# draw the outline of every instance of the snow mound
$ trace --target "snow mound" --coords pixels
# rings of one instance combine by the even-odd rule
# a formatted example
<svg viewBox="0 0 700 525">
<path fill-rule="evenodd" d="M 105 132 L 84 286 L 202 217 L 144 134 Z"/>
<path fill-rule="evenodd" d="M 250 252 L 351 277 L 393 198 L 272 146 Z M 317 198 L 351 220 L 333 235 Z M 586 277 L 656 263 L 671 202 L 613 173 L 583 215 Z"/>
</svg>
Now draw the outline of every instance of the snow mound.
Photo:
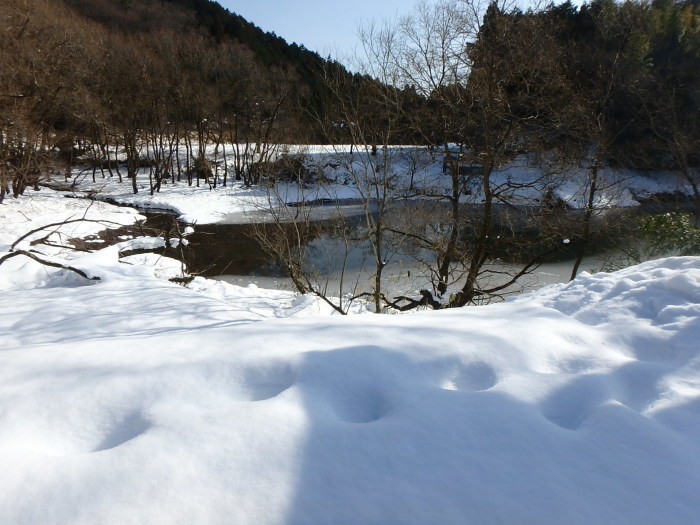
<svg viewBox="0 0 700 525">
<path fill-rule="evenodd" d="M 245 315 L 234 303 L 265 299 L 260 290 L 231 288 L 205 294 L 154 278 L 152 269 L 102 271 L 104 280 L 92 286 L 11 290 L 0 296 L 0 317 L 3 321 L 0 383 L 0 523 L 105 523 L 310 524 L 617 523 L 696 523 L 700 507 L 700 323 L 700 258 L 683 257 L 654 261 L 612 274 L 583 275 L 569 284 L 550 287 L 503 304 L 405 316 L 310 317 L 275 320 L 249 307 Z M 291 308 L 308 309 L 307 301 L 288 298 Z"/>
</svg>

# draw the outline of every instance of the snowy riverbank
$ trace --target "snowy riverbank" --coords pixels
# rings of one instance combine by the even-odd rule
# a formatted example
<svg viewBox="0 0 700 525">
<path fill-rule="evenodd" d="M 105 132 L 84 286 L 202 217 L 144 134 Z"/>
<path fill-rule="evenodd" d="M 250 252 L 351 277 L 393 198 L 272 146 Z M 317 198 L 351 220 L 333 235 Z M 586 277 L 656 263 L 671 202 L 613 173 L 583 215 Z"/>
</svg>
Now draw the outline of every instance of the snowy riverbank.
<svg viewBox="0 0 700 525">
<path fill-rule="evenodd" d="M 314 175 L 315 183 L 306 185 L 281 182 L 273 189 L 262 185 L 247 187 L 233 179 L 233 167 L 229 166 L 228 185 L 222 186 L 226 163 L 220 155 L 215 165 L 218 181 L 216 188 L 202 179 L 189 187 L 185 180 L 174 184 L 165 182 L 157 193 L 150 195 L 148 168 L 142 168 L 137 178 L 138 194 L 133 194 L 130 181 L 118 182 L 116 177 L 103 176 L 98 170 L 92 183 L 92 170 L 76 167 L 69 185 L 77 192 L 89 192 L 99 199 L 147 210 L 175 212 L 184 222 L 200 224 L 221 222 L 238 223 L 261 220 L 269 206 L 282 206 L 289 203 L 361 199 L 370 193 L 361 185 L 374 178 L 371 165 L 381 161 L 387 163 L 386 176 L 391 180 L 385 189 L 392 199 L 419 198 L 420 194 L 429 195 L 450 195 L 450 175 L 443 173 L 443 153 L 413 146 L 395 146 L 376 158 L 367 152 L 355 149 L 351 154 L 349 146 L 293 146 L 288 152 L 301 158 L 308 172 Z M 555 200 L 570 208 L 579 209 L 586 205 L 590 173 L 586 169 L 554 166 L 522 154 L 509 163 L 495 170 L 491 176 L 492 187 L 508 197 L 508 203 L 535 207 L 546 200 Z M 691 186 L 680 173 L 668 171 L 638 171 L 623 169 L 602 168 L 598 174 L 597 189 L 594 204 L 597 209 L 638 206 L 640 202 L 653 196 L 688 196 L 693 194 Z M 461 200 L 466 203 L 478 204 L 484 200 L 478 177 L 472 176 Z M 212 149 L 208 158 L 217 158 Z"/>
</svg>

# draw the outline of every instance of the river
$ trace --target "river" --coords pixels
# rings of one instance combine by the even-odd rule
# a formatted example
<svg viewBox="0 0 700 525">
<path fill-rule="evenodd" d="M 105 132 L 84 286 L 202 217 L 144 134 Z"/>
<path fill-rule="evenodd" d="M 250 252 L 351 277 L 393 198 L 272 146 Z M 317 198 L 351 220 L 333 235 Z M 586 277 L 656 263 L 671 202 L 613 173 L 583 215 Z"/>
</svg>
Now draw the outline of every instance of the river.
<svg viewBox="0 0 700 525">
<path fill-rule="evenodd" d="M 312 231 L 303 234 L 306 270 L 313 275 L 316 283 L 330 295 L 370 291 L 375 268 L 371 245 L 365 240 L 361 240 L 365 213 L 364 206 L 355 202 L 345 202 L 340 205 L 336 203 L 320 203 L 297 210 L 292 207 L 282 212 L 297 215 L 302 211 L 313 226 Z M 233 215 L 225 222 L 207 225 L 196 225 L 193 233 L 187 236 L 188 246 L 182 250 L 168 250 L 167 255 L 183 258 L 192 273 L 242 286 L 253 284 L 265 288 L 295 289 L 284 270 L 262 248 L 256 237 L 263 228 L 279 228 L 262 215 L 256 217 Z M 430 288 L 425 265 L 434 263 L 432 255 L 404 240 L 397 244 L 394 237 L 391 250 L 385 255 L 386 265 L 383 271 L 383 286 L 386 296 L 413 295 L 422 288 Z M 515 293 L 569 280 L 573 264 L 571 250 L 567 253 L 562 234 L 562 252 L 552 256 L 519 281 L 509 292 Z M 172 216 L 162 214 L 150 216 L 143 230 L 131 234 L 163 235 L 176 238 L 185 227 Z M 609 244 L 604 247 L 599 239 L 593 246 L 592 254 L 584 259 L 581 272 L 601 269 L 614 253 Z M 518 271 L 523 265 L 511 260 L 495 259 L 484 268 L 493 271 L 491 278 L 497 283 L 510 273 Z M 405 223 L 419 214 L 414 204 L 405 203 L 393 207 L 387 222 Z M 343 215 L 344 234 L 338 234 L 336 219 L 339 213 Z M 626 217 L 629 213 L 617 214 L 614 222 L 619 223 L 622 215 Z M 596 229 L 602 230 L 602 222 Z M 619 244 L 614 238 L 612 244 Z"/>
<path fill-rule="evenodd" d="M 298 240 L 304 252 L 304 268 L 318 286 L 330 296 L 371 291 L 376 268 L 372 247 L 366 238 L 364 205 L 358 201 L 325 202 L 285 207 L 269 213 L 232 214 L 217 224 L 195 225 L 194 232 L 186 236 L 188 246 L 165 250 L 165 255 L 184 260 L 191 273 L 242 286 L 255 285 L 265 288 L 295 289 L 284 269 L 261 247 L 260 234 L 271 228 L 282 239 Z M 555 244 L 560 248 L 507 291 L 511 294 L 569 280 L 578 246 L 576 236 L 581 227 L 577 220 L 581 211 L 557 210 L 543 219 L 540 210 L 503 207 L 496 207 L 494 236 L 505 235 L 492 260 L 484 267 L 492 285 L 497 285 L 522 268 L 523 261 Z M 634 242 L 638 217 L 667 210 L 652 202 L 647 206 L 605 210 L 595 218 L 592 238 L 579 271 L 593 271 L 621 267 L 632 262 L 624 257 L 624 248 Z M 385 251 L 382 288 L 388 298 L 404 295 L 414 296 L 420 289 L 430 289 L 429 269 L 435 267 L 434 254 L 411 242 L 408 236 L 398 239 L 392 233 Z M 392 203 L 384 219 L 390 229 L 403 229 L 418 224 L 424 232 L 427 224 L 433 232 L 439 231 L 450 211 L 445 205 L 434 205 L 427 210 L 424 201 L 401 201 Z M 145 225 L 103 233 L 114 241 L 121 235 L 155 235 L 173 238 L 179 237 L 186 227 L 171 214 L 150 214 Z M 482 209 L 477 205 L 466 205 L 461 213 L 467 218 L 478 216 Z M 309 226 L 301 234 L 291 225 L 292 219 L 301 217 Z M 375 219 L 378 211 L 374 205 L 369 211 Z M 285 224 L 279 224 L 270 218 L 275 217 Z M 337 227 L 341 216 L 342 228 Z"/>
</svg>

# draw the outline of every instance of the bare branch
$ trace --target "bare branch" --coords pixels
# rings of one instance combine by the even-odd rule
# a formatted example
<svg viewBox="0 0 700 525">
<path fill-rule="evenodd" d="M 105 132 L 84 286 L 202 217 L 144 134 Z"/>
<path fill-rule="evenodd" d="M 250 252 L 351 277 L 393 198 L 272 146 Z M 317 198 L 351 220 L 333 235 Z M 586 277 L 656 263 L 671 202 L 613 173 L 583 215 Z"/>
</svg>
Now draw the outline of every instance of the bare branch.
<svg viewBox="0 0 700 525">
<path fill-rule="evenodd" d="M 17 250 L 0 257 L 0 266 L 6 261 L 14 257 L 21 255 L 25 256 L 43 265 L 67 270 L 71 271 L 88 280 L 92 280 L 94 281 L 101 280 L 99 276 L 88 277 L 88 276 L 84 271 L 69 265 L 64 264 L 42 258 L 37 253 L 24 250 Z"/>
<path fill-rule="evenodd" d="M 66 224 L 74 223 L 79 222 L 85 222 L 102 224 L 106 224 L 121 225 L 115 222 L 103 220 L 96 220 L 81 218 L 79 219 L 72 219 L 61 222 L 54 223 L 48 224 L 32 230 L 24 234 L 17 239 L 15 241 L 10 247 L 9 251 L 13 252 L 16 246 L 23 240 L 32 235 L 45 229 L 58 226 L 62 226 Z"/>
</svg>

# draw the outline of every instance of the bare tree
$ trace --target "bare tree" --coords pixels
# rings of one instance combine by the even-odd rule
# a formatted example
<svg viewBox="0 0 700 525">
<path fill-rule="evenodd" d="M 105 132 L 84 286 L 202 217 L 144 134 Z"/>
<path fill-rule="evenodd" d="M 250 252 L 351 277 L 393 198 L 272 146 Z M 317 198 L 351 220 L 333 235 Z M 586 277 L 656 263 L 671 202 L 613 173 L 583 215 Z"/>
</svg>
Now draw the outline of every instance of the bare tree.
<svg viewBox="0 0 700 525">
<path fill-rule="evenodd" d="M 640 71 L 640 62 L 628 45 L 632 29 L 626 23 L 627 14 L 621 11 L 621 7 L 613 3 L 601 2 L 589 7 L 586 13 L 589 18 L 587 33 L 571 46 L 573 59 L 563 61 L 568 83 L 565 90 L 568 103 L 557 126 L 562 135 L 556 145 L 560 151 L 564 162 L 582 168 L 578 183 L 586 189 L 580 215 L 577 219 L 579 232 L 572 238 L 579 244 L 570 279 L 575 278 L 585 255 L 590 249 L 593 231 L 593 222 L 609 204 L 601 196 L 617 183 L 603 177 L 603 169 L 614 161 L 624 161 L 625 150 L 619 147 L 621 139 L 643 114 L 643 107 L 638 104 L 621 104 L 626 88 Z M 620 118 L 620 111 L 631 109 L 624 118 Z"/>
<path fill-rule="evenodd" d="M 682 83 L 677 81 L 669 72 L 653 74 L 651 88 L 643 94 L 644 107 L 656 144 L 659 144 L 669 157 L 669 165 L 680 173 L 681 181 L 692 188 L 696 216 L 700 217 L 700 153 L 700 116 L 697 111 L 688 111 L 688 108 L 700 108 L 700 75 L 695 74 Z"/>
<path fill-rule="evenodd" d="M 354 301 L 364 295 L 358 292 L 360 275 L 350 276 L 348 266 L 353 252 L 358 250 L 358 239 L 351 234 L 351 224 L 339 206 L 332 207 L 329 220 L 315 216 L 316 207 L 313 202 L 308 202 L 302 182 L 302 174 L 297 174 L 295 183 L 288 185 L 272 181 L 265 186 L 267 203 L 251 216 L 250 235 L 261 247 L 287 274 L 298 292 L 318 297 L 340 314 L 347 314 Z M 278 177 L 281 163 L 265 165 L 268 172 L 265 177 L 269 180 Z M 293 203 L 287 203 L 288 196 L 285 190 L 293 192 L 297 201 Z M 304 166 L 296 163 L 297 168 Z"/>
<path fill-rule="evenodd" d="M 521 185 L 511 180 L 496 182 L 493 172 L 529 146 L 539 145 L 541 130 L 538 125 L 543 113 L 551 113 L 551 105 L 562 102 L 559 97 L 546 97 L 561 81 L 555 54 L 559 51 L 545 25 L 537 17 L 511 9 L 507 3 L 481 4 L 475 1 L 453 1 L 419 5 L 412 14 L 378 30 L 373 26 L 363 33 L 363 39 L 370 44 L 374 75 L 386 88 L 380 95 L 393 118 L 394 129 L 384 123 L 390 140 L 399 120 L 409 126 L 433 151 L 440 150 L 445 159 L 445 168 L 435 181 L 423 180 L 421 189 L 412 184 L 412 196 L 423 199 L 435 222 L 416 221 L 413 226 L 393 227 L 390 233 L 409 238 L 434 256 L 422 260 L 429 265 L 427 275 L 432 288 L 421 290 L 421 299 L 412 302 L 434 307 L 459 306 L 501 293 L 534 267 L 546 250 L 533 254 L 510 276 L 491 279 L 498 272 L 488 263 L 504 252 L 504 245 L 513 239 L 499 233 L 509 216 L 510 228 L 522 227 L 528 208 Z M 424 111 L 407 111 L 396 96 L 408 86 L 422 96 Z M 534 180 L 529 183 L 533 188 L 542 188 L 544 180 Z M 511 216 L 502 212 L 507 209 L 516 210 Z M 393 300 L 393 307 L 402 306 Z"/>
<path fill-rule="evenodd" d="M 12 186 L 12 194 L 17 198 L 29 186 L 36 187 L 41 178 L 47 177 L 50 164 L 51 150 L 61 144 L 71 145 L 66 149 L 72 153 L 73 147 L 72 137 L 80 130 L 84 130 L 92 104 L 89 92 L 85 87 L 86 70 L 82 65 L 91 61 L 90 47 L 84 44 L 89 29 L 75 24 L 72 14 L 62 5 L 44 0 L 9 0 L 0 4 L 0 19 L 4 24 L 0 36 L 0 68 L 3 73 L 0 77 L 0 201 Z"/>
<path fill-rule="evenodd" d="M 373 23 L 360 30 L 362 54 L 357 56 L 357 66 L 364 76 L 354 90 L 349 92 L 332 77 L 327 80 L 337 99 L 336 122 L 348 123 L 348 137 L 352 146 L 350 153 L 346 153 L 342 144 L 338 159 L 351 179 L 364 211 L 363 237 L 371 248 L 373 268 L 372 285 L 369 292 L 376 314 L 383 311 L 385 301 L 384 271 L 388 263 L 397 251 L 397 237 L 390 229 L 387 219 L 399 195 L 395 177 L 396 150 L 391 147 L 394 138 L 401 135 L 405 118 L 403 93 L 396 87 L 399 79 L 393 53 L 397 45 L 398 31 L 387 23 L 381 24 Z"/>
</svg>

